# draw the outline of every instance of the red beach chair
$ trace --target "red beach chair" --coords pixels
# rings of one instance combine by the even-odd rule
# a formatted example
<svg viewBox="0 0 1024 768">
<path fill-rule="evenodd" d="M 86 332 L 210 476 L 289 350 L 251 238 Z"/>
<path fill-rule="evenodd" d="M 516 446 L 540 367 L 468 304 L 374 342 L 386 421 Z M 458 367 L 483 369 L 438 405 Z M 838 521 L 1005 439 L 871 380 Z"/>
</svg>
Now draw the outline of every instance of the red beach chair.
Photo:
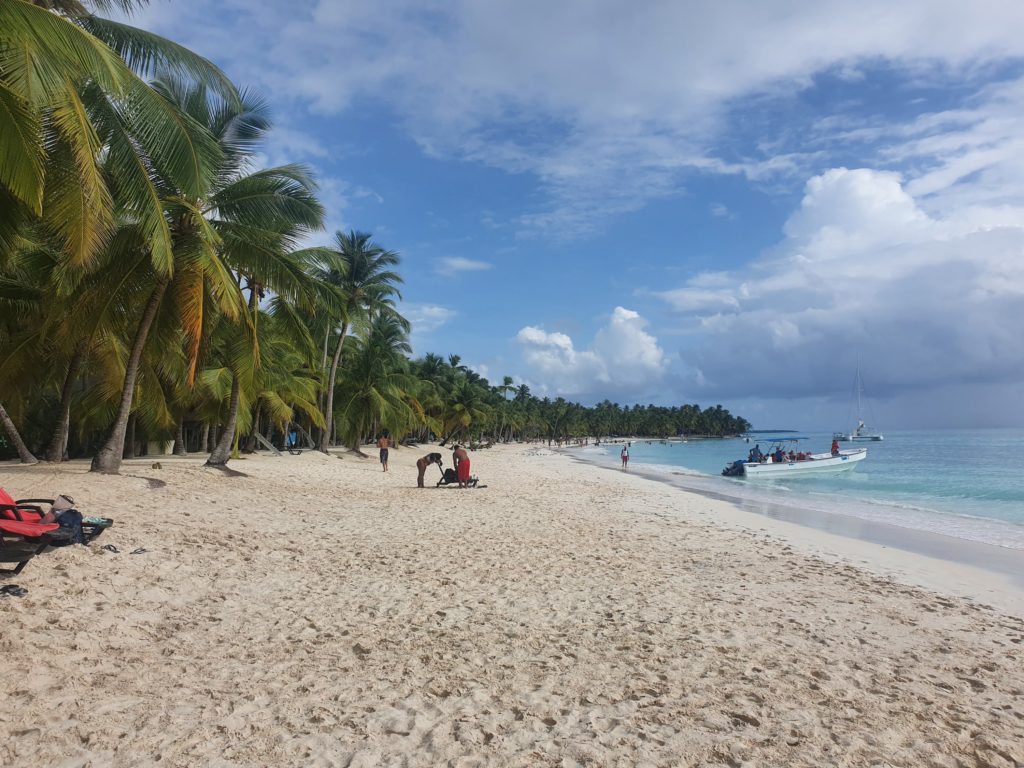
<svg viewBox="0 0 1024 768">
<path fill-rule="evenodd" d="M 46 513 L 42 505 L 49 507 L 53 505 L 55 499 L 28 499 L 14 500 L 5 489 L 0 488 L 0 521 L 6 520 L 29 523 L 41 523 Z M 84 518 L 82 524 L 82 530 L 85 541 L 88 542 L 102 534 L 105 529 L 113 525 L 113 520 L 106 518 Z"/>
<path fill-rule="evenodd" d="M 69 539 L 68 534 L 61 531 L 58 523 L 25 522 L 0 518 L 0 562 L 18 564 L 12 569 L 0 569 L 0 573 L 18 574 L 32 558 L 39 554 L 48 546 Z"/>
</svg>

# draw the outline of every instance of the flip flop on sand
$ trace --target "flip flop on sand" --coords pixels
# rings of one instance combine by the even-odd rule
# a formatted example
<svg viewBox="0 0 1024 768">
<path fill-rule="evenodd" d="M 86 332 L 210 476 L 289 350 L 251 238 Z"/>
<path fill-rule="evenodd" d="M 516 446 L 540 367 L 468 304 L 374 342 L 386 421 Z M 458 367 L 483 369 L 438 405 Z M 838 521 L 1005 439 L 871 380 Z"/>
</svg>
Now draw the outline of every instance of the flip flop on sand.
<svg viewBox="0 0 1024 768">
<path fill-rule="evenodd" d="M 135 555 L 142 554 L 148 552 L 148 550 L 144 548 L 140 547 L 141 548 L 137 548 L 129 553 L 131 555 Z"/>
<path fill-rule="evenodd" d="M 21 597 L 28 593 L 27 589 L 15 584 L 11 584 L 0 587 L 0 596 L 6 596 Z"/>
<path fill-rule="evenodd" d="M 112 544 L 106 544 L 101 547 L 102 549 L 116 554 L 120 552 L 119 548 Z"/>
</svg>

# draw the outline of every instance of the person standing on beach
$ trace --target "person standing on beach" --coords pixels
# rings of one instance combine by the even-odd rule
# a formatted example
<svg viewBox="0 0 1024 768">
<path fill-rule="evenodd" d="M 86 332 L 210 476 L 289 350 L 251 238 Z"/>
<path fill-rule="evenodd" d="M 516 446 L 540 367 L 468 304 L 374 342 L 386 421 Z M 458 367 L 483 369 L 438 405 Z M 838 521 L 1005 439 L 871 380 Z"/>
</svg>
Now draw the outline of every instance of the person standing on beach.
<svg viewBox="0 0 1024 768">
<path fill-rule="evenodd" d="M 377 440 L 377 445 L 379 449 L 379 456 L 384 472 L 388 471 L 389 448 L 391 444 L 391 440 L 386 432 Z"/>
<path fill-rule="evenodd" d="M 417 487 L 424 488 L 424 482 L 425 472 L 428 466 L 435 463 L 442 468 L 442 457 L 440 453 L 431 453 L 417 460 L 416 464 L 418 472 Z"/>
<path fill-rule="evenodd" d="M 470 477 L 470 460 L 465 449 L 459 445 L 455 445 L 453 449 L 453 459 L 457 475 L 459 488 L 467 488 Z"/>
<path fill-rule="evenodd" d="M 629 451 L 628 446 L 624 446 L 622 450 L 620 455 L 622 462 L 622 468 L 627 470 L 629 459 Z"/>
</svg>

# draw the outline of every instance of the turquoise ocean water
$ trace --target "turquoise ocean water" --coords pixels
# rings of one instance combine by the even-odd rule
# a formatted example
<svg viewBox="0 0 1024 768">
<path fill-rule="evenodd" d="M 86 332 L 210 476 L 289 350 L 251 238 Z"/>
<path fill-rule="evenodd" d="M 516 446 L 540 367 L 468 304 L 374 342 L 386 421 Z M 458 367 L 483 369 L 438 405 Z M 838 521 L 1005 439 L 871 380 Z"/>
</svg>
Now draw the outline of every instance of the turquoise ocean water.
<svg viewBox="0 0 1024 768">
<path fill-rule="evenodd" d="M 724 478 L 719 473 L 726 463 L 744 457 L 757 441 L 766 451 L 768 442 L 753 435 L 749 444 L 742 439 L 689 441 L 685 443 L 632 442 L 631 468 L 665 473 L 678 483 L 695 490 L 851 516 L 1017 549 L 1024 549 L 1024 430 L 942 431 L 886 432 L 884 441 L 876 443 L 842 443 L 843 448 L 866 447 L 870 455 L 852 472 L 771 481 Z M 800 443 L 816 452 L 828 451 L 832 433 L 800 433 L 808 439 Z M 586 450 L 591 459 L 618 466 L 619 445 Z"/>
</svg>

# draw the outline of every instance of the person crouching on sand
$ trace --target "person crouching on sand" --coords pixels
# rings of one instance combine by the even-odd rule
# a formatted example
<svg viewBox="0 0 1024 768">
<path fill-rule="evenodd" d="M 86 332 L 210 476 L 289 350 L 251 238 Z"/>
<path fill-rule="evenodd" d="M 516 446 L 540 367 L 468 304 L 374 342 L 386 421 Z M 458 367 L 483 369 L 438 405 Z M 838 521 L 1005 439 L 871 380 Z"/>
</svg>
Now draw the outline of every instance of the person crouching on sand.
<svg viewBox="0 0 1024 768">
<path fill-rule="evenodd" d="M 443 467 L 442 456 L 440 453 L 431 453 L 417 460 L 416 464 L 418 472 L 417 487 L 424 488 L 424 482 L 425 472 L 428 466 L 436 463 L 441 468 Z"/>
<path fill-rule="evenodd" d="M 453 449 L 453 459 L 457 475 L 459 488 L 467 488 L 470 477 L 470 460 L 465 449 L 459 445 L 455 445 Z"/>
</svg>

